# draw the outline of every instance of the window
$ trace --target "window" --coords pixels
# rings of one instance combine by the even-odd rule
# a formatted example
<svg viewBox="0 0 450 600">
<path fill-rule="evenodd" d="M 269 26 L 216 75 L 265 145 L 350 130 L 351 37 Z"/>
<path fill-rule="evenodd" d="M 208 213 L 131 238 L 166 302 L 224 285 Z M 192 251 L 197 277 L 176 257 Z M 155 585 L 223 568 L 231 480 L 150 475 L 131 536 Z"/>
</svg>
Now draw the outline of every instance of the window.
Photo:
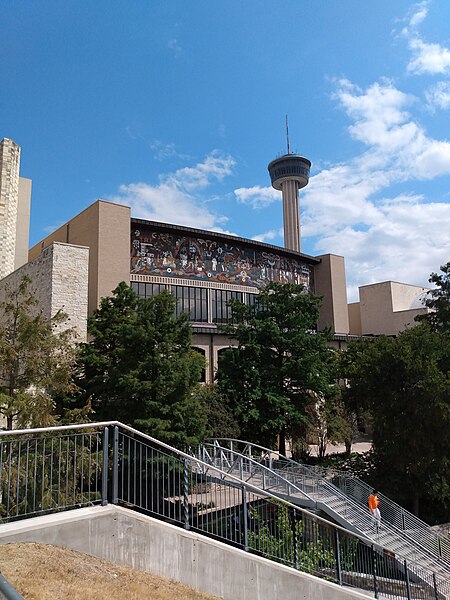
<svg viewBox="0 0 450 600">
<path fill-rule="evenodd" d="M 231 310 L 227 303 L 231 300 L 237 300 L 241 302 L 243 301 L 243 295 L 241 292 L 237 292 L 225 290 L 216 290 L 211 290 L 212 314 L 212 322 L 217 323 L 226 323 L 231 322 Z"/>
</svg>

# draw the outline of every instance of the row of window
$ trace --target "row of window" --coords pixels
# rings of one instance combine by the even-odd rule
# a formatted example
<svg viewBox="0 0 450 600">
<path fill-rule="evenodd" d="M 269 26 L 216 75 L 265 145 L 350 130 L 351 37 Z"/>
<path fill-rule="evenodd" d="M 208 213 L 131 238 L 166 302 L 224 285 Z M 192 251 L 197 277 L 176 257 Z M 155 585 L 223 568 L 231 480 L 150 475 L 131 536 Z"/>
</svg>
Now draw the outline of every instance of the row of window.
<svg viewBox="0 0 450 600">
<path fill-rule="evenodd" d="M 169 285 L 150 283 L 132 282 L 132 287 L 139 296 L 143 298 L 147 298 L 158 294 L 167 289 L 174 295 L 177 300 L 176 314 L 179 315 L 183 312 L 189 313 L 191 320 L 195 322 L 214 323 L 228 323 L 231 319 L 231 312 L 227 303 L 231 300 L 237 300 L 251 305 L 255 303 L 256 294 L 251 294 L 234 291 L 213 289 L 190 286 Z M 210 305 L 210 311 L 207 310 Z"/>
</svg>

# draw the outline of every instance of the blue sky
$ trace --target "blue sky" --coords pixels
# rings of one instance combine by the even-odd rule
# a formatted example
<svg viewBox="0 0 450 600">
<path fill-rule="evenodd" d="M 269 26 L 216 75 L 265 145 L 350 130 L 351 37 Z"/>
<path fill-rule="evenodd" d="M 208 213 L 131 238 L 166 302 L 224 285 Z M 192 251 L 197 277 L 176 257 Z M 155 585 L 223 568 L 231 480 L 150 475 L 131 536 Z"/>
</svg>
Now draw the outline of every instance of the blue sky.
<svg viewBox="0 0 450 600">
<path fill-rule="evenodd" d="M 357 300 L 357 286 L 390 279 L 425 286 L 429 275 L 450 258 L 450 1 L 432 0 L 426 2 L 350 0 L 221 1 L 215 0 L 94 0 L 0 0 L 0 137 L 10 137 L 22 146 L 22 176 L 33 178 L 31 245 L 100 197 L 131 205 L 133 216 L 228 232 L 283 245 L 281 195 L 270 187 L 267 164 L 286 149 L 284 118 L 288 112 L 292 149 L 310 158 L 313 166 L 309 186 L 301 192 L 302 251 L 314 255 L 330 252 L 345 255 L 349 300 Z"/>
</svg>

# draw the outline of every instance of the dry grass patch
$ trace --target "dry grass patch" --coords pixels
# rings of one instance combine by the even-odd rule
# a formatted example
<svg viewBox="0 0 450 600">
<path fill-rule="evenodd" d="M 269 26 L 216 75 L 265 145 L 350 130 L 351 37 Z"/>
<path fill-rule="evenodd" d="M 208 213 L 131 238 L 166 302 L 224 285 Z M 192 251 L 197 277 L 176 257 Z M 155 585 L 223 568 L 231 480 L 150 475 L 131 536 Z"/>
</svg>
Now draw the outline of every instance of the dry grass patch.
<svg viewBox="0 0 450 600">
<path fill-rule="evenodd" d="M 72 550 L 49 545 L 28 543 L 0 545 L 0 573 L 28 600 L 97 600 L 101 599 L 154 600 L 217 600 L 217 598 L 192 589 L 182 584 L 124 566 L 120 566 Z"/>
</svg>

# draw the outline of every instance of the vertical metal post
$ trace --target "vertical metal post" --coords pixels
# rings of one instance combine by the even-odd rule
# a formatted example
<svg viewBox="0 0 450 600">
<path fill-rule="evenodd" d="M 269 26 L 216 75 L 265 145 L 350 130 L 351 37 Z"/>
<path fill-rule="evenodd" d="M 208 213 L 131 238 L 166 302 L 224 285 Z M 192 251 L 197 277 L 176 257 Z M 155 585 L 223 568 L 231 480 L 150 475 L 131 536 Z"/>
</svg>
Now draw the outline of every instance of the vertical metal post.
<svg viewBox="0 0 450 600">
<path fill-rule="evenodd" d="M 101 505 L 104 506 L 108 504 L 108 447 L 109 429 L 106 425 L 103 432 L 103 446 L 102 469 L 102 500 Z"/>
<path fill-rule="evenodd" d="M 243 529 L 244 537 L 243 541 L 244 551 L 248 551 L 248 523 L 247 500 L 247 494 L 246 487 L 245 484 L 242 488 L 242 501 L 243 509 L 242 513 L 243 517 Z"/>
<path fill-rule="evenodd" d="M 435 596 L 436 600 L 439 600 L 439 593 L 438 593 L 436 577 L 435 573 L 433 571 L 433 581 Z"/>
<path fill-rule="evenodd" d="M 404 561 L 405 576 L 407 595 L 407 599 L 410 600 L 411 600 L 411 594 L 410 585 L 408 569 L 407 564 L 406 558 Z"/>
<path fill-rule="evenodd" d="M 379 598 L 379 594 L 377 576 L 377 561 L 376 552 L 374 547 L 373 545 L 371 546 L 372 552 L 372 563 L 373 569 L 374 591 L 374 596 L 377 600 Z"/>
<path fill-rule="evenodd" d="M 113 465 L 112 494 L 112 504 L 118 504 L 118 486 L 119 464 L 119 454 L 118 450 L 119 442 L 119 433 L 118 426 L 114 426 L 113 451 L 113 459 L 112 457 Z"/>
<path fill-rule="evenodd" d="M 295 509 L 293 509 L 293 524 L 292 528 L 293 534 L 294 559 L 294 568 L 298 570 L 299 568 L 299 562 L 298 545 L 297 522 L 297 514 Z"/>
<path fill-rule="evenodd" d="M 342 577 L 341 560 L 340 543 L 339 530 L 335 528 L 335 532 L 336 554 L 336 562 L 337 578 L 338 584 L 342 586 Z"/>
<path fill-rule="evenodd" d="M 183 471 L 183 481 L 184 499 L 183 503 L 184 511 L 184 526 L 186 530 L 190 529 L 189 518 L 189 504 L 188 500 L 189 488 L 189 476 L 187 460 L 185 458 L 182 466 L 184 467 Z"/>
</svg>

